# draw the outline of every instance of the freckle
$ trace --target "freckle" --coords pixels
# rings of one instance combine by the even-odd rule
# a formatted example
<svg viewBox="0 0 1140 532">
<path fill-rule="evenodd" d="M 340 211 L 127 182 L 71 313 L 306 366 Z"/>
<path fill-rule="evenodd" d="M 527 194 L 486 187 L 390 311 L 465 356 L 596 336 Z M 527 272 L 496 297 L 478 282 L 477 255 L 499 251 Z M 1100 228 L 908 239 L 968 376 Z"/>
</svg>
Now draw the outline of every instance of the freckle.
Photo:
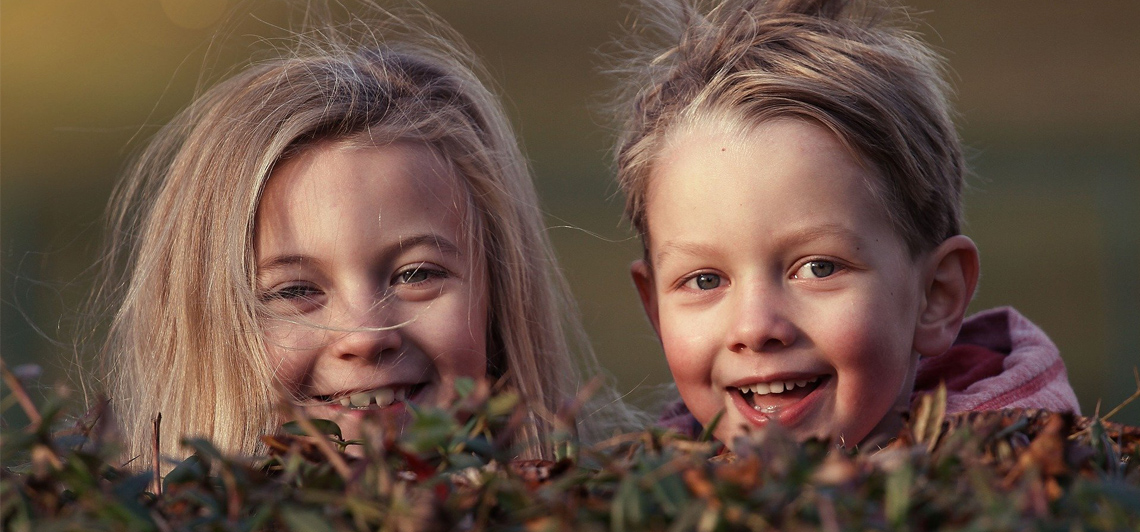
<svg viewBox="0 0 1140 532">
<path fill-rule="evenodd" d="M 726 151 L 726 149 L 727 148 L 723 147 L 721 149 L 722 152 Z"/>
</svg>

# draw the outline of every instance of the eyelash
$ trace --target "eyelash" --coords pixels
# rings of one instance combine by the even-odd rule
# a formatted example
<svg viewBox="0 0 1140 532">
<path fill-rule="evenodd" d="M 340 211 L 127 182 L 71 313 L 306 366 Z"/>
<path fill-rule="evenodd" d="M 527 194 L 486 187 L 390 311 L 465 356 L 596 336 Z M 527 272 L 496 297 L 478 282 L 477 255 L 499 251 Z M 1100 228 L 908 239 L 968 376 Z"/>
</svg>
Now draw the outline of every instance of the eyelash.
<svg viewBox="0 0 1140 532">
<path fill-rule="evenodd" d="M 813 258 L 802 263 L 793 270 L 792 279 L 811 279 L 820 280 L 829 278 L 846 270 L 848 268 L 838 261 L 825 258 Z M 712 276 L 716 277 L 716 286 L 707 289 L 703 289 L 698 286 L 691 287 L 694 291 L 704 292 L 714 290 L 719 287 L 723 282 L 723 278 L 720 274 L 707 271 L 699 271 L 682 278 L 677 284 L 677 288 L 683 288 L 697 281 L 703 276 Z M 810 267 L 813 264 L 830 264 L 832 267 L 832 271 L 826 275 L 821 277 L 800 277 L 798 273 L 806 267 Z"/>
<path fill-rule="evenodd" d="M 793 270 L 792 279 L 817 280 L 828 279 L 846 270 L 848 268 L 838 261 L 827 258 L 812 258 L 802 263 Z M 821 277 L 811 276 L 800 277 L 799 272 L 805 268 L 809 268 L 812 264 L 830 264 L 832 268 L 831 272 Z"/>
<path fill-rule="evenodd" d="M 311 299 L 315 296 L 320 294 L 321 291 L 313 285 L 299 283 L 297 284 L 290 284 L 263 294 L 261 297 L 262 302 L 268 302 L 276 300 L 286 300 Z"/>
<path fill-rule="evenodd" d="M 444 279 L 450 276 L 450 272 L 426 263 L 421 263 L 399 271 L 392 277 L 391 286 L 395 287 L 422 288 L 434 279 Z M 313 300 L 322 294 L 322 290 L 314 284 L 303 282 L 294 282 L 266 292 L 259 296 L 261 303 L 270 303 L 274 301 L 305 302 Z M 411 280 L 423 276 L 421 280 Z"/>
<path fill-rule="evenodd" d="M 689 289 L 699 292 L 705 292 L 713 290 L 720 287 L 720 285 L 723 281 L 723 277 L 718 273 L 707 271 L 699 271 L 691 274 L 680 279 L 677 285 L 677 288 L 685 288 L 691 283 L 695 282 L 703 276 L 709 276 L 716 277 L 717 285 L 708 289 L 703 289 L 698 286 L 695 286 Z"/>
<path fill-rule="evenodd" d="M 448 277 L 449 273 L 445 270 L 438 268 L 429 267 L 429 265 L 421 263 L 412 267 L 397 272 L 393 279 L 393 285 L 407 285 L 414 286 L 429 282 L 433 278 L 443 279 Z M 421 274 L 427 276 L 423 280 L 417 281 L 411 281 L 407 279 L 416 274 Z"/>
</svg>

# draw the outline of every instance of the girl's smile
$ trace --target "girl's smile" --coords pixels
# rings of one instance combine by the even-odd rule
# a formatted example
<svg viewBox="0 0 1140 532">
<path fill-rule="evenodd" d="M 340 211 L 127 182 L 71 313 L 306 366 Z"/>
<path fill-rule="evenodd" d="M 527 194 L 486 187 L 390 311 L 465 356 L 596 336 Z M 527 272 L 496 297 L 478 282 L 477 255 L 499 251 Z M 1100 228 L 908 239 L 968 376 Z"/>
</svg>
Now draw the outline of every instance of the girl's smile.
<svg viewBox="0 0 1140 532">
<path fill-rule="evenodd" d="M 338 405 L 343 408 L 353 410 L 361 410 L 373 408 L 382 408 L 390 406 L 396 403 L 402 403 L 410 399 L 414 400 L 419 392 L 425 388 L 426 382 L 413 385 L 405 385 L 387 386 L 369 390 L 350 391 L 329 395 L 317 395 L 312 398 L 318 404 L 323 404 L 334 407 Z"/>
<path fill-rule="evenodd" d="M 380 146 L 325 142 L 306 149 L 277 165 L 268 181 L 257 214 L 255 239 L 257 286 L 263 309 L 262 326 L 276 378 L 309 415 L 339 422 L 346 438 L 357 438 L 359 419 L 369 411 L 400 411 L 407 402 L 437 404 L 449 402 L 456 379 L 485 377 L 488 303 L 485 266 L 467 231 L 467 195 L 454 171 L 425 146 L 406 142 Z"/>
</svg>

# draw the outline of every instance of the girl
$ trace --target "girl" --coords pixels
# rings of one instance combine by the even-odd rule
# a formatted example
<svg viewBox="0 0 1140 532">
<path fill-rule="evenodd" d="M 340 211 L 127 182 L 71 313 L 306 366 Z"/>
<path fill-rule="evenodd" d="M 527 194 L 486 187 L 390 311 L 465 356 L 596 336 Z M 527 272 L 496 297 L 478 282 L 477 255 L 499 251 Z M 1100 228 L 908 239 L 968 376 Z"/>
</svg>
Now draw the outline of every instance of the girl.
<svg viewBox="0 0 1140 532">
<path fill-rule="evenodd" d="M 161 456 L 178 456 L 181 435 L 206 435 L 227 453 L 257 453 L 259 435 L 275 430 L 280 390 L 312 416 L 335 419 L 351 439 L 362 411 L 400 408 L 403 402 L 446 403 L 456 378 L 503 377 L 537 412 L 556 412 L 579 383 L 568 339 L 580 340 L 581 327 L 570 315 L 564 282 L 556 268 L 526 165 L 498 102 L 479 80 L 469 54 L 445 26 L 430 22 L 409 30 L 403 23 L 364 25 L 360 42 L 350 42 L 343 30 L 320 31 L 321 44 L 307 43 L 286 57 L 256 64 L 209 90 L 155 137 L 120 188 L 112 206 L 110 256 L 126 258 L 106 286 L 122 288 L 104 354 L 114 410 L 131 458 L 149 464 L 153 419 L 162 414 Z M 517 438 L 524 456 L 547 456 L 550 421 L 535 414 Z M 402 33 L 402 42 L 377 42 L 375 35 Z M 588 367 L 594 358 L 582 348 Z"/>
</svg>

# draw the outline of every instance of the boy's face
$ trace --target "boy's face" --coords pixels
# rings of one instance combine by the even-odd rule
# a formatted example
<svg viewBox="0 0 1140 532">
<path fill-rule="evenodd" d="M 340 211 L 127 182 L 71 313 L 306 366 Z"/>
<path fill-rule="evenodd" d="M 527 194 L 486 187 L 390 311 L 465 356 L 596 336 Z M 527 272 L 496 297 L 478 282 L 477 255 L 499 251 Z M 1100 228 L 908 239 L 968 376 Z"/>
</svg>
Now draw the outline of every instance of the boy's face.
<svg viewBox="0 0 1140 532">
<path fill-rule="evenodd" d="M 705 123 L 675 135 L 654 167 L 647 196 L 648 262 L 635 262 L 632 273 L 650 318 L 657 331 L 682 398 L 697 420 L 706 425 L 722 410 L 726 411 L 714 435 L 728 444 L 749 429 L 775 420 L 799 438 L 835 436 L 850 445 L 898 428 L 891 410 L 908 407 L 918 356 L 913 344 L 922 301 L 922 273 L 866 185 L 879 178 L 856 160 L 827 128 L 804 120 L 780 119 L 765 122 L 744 135 Z"/>
</svg>

